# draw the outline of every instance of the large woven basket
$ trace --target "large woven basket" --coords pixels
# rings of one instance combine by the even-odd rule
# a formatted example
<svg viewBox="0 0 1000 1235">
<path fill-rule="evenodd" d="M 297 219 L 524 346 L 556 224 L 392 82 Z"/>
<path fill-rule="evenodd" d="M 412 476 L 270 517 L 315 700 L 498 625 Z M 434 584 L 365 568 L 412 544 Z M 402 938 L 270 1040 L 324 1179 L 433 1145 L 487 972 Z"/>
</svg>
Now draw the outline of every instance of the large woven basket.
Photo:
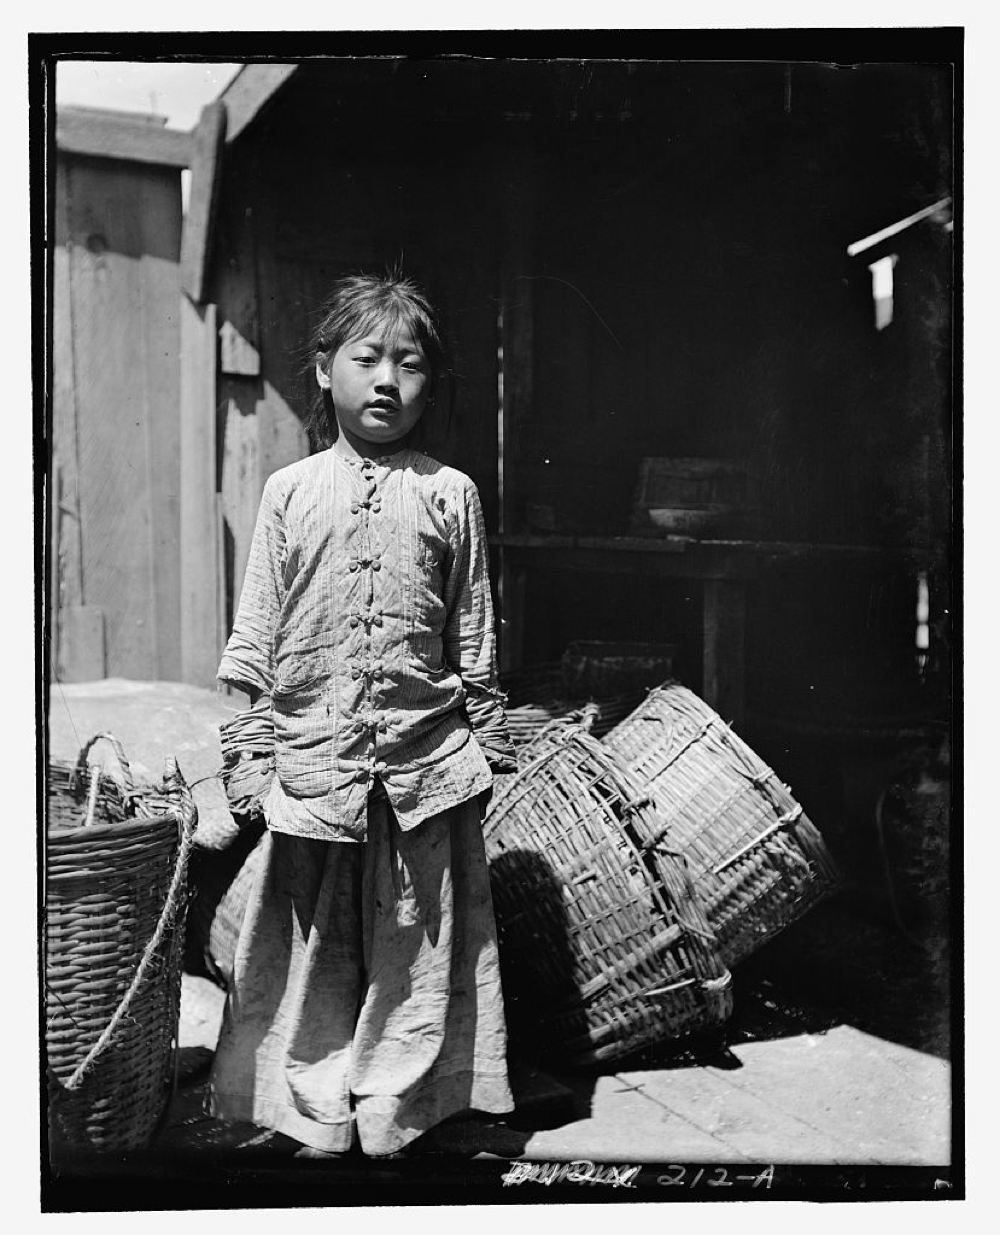
<svg viewBox="0 0 1000 1235">
<path fill-rule="evenodd" d="M 585 1065 L 609 1060 L 723 1022 L 731 1012 L 730 975 L 718 957 L 713 937 L 681 864 L 661 853 L 655 865 L 643 851 L 640 837 L 660 827 L 653 811 L 614 754 L 578 727 L 549 729 L 545 746 L 518 773 L 501 781 L 484 824 L 511 1034 L 541 1054 L 557 1055 L 564 1062 Z"/>
<path fill-rule="evenodd" d="M 87 743 L 75 764 L 52 760 L 48 770 L 45 852 L 45 940 L 46 1048 L 51 1138 L 55 1154 L 136 1149 L 148 1143 L 164 1112 L 171 1093 L 178 1020 L 186 895 L 186 866 L 198 817 L 191 794 L 173 759 L 169 759 L 162 785 L 135 786 L 119 742 L 105 733 Z M 88 753 L 100 739 L 108 739 L 119 758 L 117 777 L 87 764 Z"/>
<path fill-rule="evenodd" d="M 641 817 L 642 843 L 652 854 L 682 852 L 727 966 L 736 965 L 837 887 L 837 870 L 821 836 L 783 782 L 707 704 L 679 683 L 669 682 L 651 691 L 643 704 L 602 739 L 607 749 L 625 762 L 657 808 L 653 830 L 647 830 L 647 816 Z"/>
<path fill-rule="evenodd" d="M 188 920 L 188 937 L 190 948 L 209 975 L 227 988 L 231 982 L 238 940 L 256 877 L 263 856 L 262 843 L 266 829 L 262 819 L 256 819 L 244 827 L 236 841 L 224 852 L 194 852 L 192 866 L 193 892 Z"/>
</svg>

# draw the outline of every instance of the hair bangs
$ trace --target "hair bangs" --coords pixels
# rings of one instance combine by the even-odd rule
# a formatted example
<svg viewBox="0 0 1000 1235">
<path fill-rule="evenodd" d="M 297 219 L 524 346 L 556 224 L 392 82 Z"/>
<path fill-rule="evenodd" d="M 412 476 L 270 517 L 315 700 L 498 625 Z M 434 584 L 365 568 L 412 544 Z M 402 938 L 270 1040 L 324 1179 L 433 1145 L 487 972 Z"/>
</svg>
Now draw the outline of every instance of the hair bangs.
<svg viewBox="0 0 1000 1235">
<path fill-rule="evenodd" d="M 317 359 L 327 365 L 339 349 L 349 342 L 367 337 L 377 339 L 387 348 L 394 349 L 402 337 L 408 336 L 421 347 L 431 371 L 433 390 L 442 378 L 451 383 L 453 376 L 435 312 L 422 289 L 416 283 L 393 272 L 384 276 L 361 274 L 347 276 L 337 281 L 330 296 L 319 310 L 302 366 L 311 384 Z M 313 417 L 313 426 L 319 440 L 337 436 L 330 400 L 319 394 Z"/>
</svg>

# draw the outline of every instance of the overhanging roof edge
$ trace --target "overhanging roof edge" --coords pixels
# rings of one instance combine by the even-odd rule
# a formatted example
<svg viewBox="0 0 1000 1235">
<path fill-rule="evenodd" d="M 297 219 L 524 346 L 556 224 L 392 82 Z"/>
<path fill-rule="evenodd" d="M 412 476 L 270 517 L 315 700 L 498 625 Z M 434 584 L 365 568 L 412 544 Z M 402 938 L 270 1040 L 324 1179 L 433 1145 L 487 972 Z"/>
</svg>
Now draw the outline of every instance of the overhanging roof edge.
<svg viewBox="0 0 1000 1235">
<path fill-rule="evenodd" d="M 267 63 L 263 64 L 246 64 L 218 98 L 226 105 L 227 119 L 226 142 L 231 143 L 253 120 L 266 103 L 278 92 L 299 67 L 297 63 L 280 64 Z"/>
</svg>

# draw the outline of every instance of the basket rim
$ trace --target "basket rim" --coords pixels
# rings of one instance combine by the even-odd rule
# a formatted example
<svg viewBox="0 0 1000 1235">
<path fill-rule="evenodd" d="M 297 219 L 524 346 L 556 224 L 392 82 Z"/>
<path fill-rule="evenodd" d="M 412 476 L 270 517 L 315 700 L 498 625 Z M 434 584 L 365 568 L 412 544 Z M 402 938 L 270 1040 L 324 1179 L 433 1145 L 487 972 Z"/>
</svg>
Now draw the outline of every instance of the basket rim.
<svg viewBox="0 0 1000 1235">
<path fill-rule="evenodd" d="M 120 821 L 109 821 L 87 825 L 81 824 L 74 826 L 52 826 L 46 821 L 46 840 L 54 838 L 61 840 L 79 837 L 82 845 L 85 838 L 97 839 L 112 834 L 116 836 L 134 836 L 157 825 L 169 822 L 180 826 L 183 822 L 183 815 L 177 808 L 170 808 L 152 815 L 130 817 Z"/>
</svg>

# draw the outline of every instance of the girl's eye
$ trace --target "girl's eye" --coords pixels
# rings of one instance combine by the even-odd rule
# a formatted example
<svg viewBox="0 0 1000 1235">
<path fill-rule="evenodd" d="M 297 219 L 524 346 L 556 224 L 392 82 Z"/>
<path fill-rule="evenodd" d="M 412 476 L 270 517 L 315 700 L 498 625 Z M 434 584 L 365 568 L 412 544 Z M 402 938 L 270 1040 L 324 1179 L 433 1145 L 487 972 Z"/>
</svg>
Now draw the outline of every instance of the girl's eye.
<svg viewBox="0 0 1000 1235">
<path fill-rule="evenodd" d="M 410 372 L 421 373 L 423 370 L 421 365 L 416 362 L 405 362 L 402 367 Z"/>
<path fill-rule="evenodd" d="M 371 364 L 375 363 L 375 357 L 368 355 L 360 355 L 355 357 L 356 362 L 363 364 Z"/>
</svg>

